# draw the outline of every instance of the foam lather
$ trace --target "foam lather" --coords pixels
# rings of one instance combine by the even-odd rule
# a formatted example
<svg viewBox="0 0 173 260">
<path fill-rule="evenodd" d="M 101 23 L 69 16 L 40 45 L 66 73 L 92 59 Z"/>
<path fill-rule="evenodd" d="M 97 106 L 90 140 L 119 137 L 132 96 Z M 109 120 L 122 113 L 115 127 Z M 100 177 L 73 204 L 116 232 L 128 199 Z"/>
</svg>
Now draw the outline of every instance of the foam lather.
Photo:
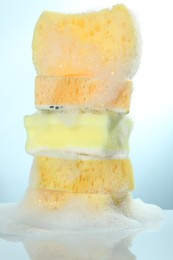
<svg viewBox="0 0 173 260">
<path fill-rule="evenodd" d="M 97 157 L 116 157 L 126 158 L 129 150 L 129 136 L 132 129 L 132 122 L 130 118 L 110 111 L 93 113 L 89 112 L 74 112 L 70 111 L 66 112 L 56 112 L 58 111 L 50 112 L 38 112 L 29 116 L 25 116 L 25 125 L 27 132 L 27 139 L 26 148 L 27 152 L 33 155 L 40 154 L 46 154 L 58 157 L 67 157 L 72 154 L 76 154 Z"/>
<path fill-rule="evenodd" d="M 124 194 L 134 189 L 134 182 L 133 171 L 130 159 L 114 160 L 116 159 L 94 160 L 74 160 L 62 159 L 51 157 L 37 156 L 34 161 L 31 173 L 32 177 L 32 187 L 40 189 L 54 190 L 61 191 L 79 193 L 115 193 Z"/>
<path fill-rule="evenodd" d="M 104 105 L 110 100 L 115 99 L 121 89 L 124 85 L 126 81 L 132 79 L 138 68 L 140 56 L 140 39 L 136 23 L 134 16 L 128 8 L 122 4 L 118 4 L 111 9 L 107 9 L 99 11 L 80 14 L 65 14 L 53 12 L 43 12 L 38 21 L 35 28 L 33 40 L 33 60 L 38 76 L 64 77 L 82 77 L 97 78 L 103 82 L 99 90 L 99 94 L 92 98 L 96 105 L 100 104 Z"/>
</svg>

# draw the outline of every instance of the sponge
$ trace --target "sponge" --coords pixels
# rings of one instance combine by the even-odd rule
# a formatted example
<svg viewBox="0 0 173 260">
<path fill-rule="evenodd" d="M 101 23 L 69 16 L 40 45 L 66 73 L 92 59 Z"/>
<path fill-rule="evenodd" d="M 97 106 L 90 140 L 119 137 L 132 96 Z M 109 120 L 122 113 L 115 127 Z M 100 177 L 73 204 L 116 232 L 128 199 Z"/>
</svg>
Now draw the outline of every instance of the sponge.
<svg viewBox="0 0 173 260">
<path fill-rule="evenodd" d="M 121 113 L 128 113 L 130 109 L 130 105 L 132 90 L 132 81 L 127 81 L 119 92 L 117 96 L 114 96 L 106 102 L 102 102 L 100 96 L 100 90 L 103 86 L 104 82 L 98 79 L 83 77 L 55 77 L 37 76 L 35 83 L 35 104 L 38 110 L 39 109 L 53 110 L 58 109 L 74 109 L 80 106 L 80 108 L 84 110 L 88 109 L 93 110 L 93 109 L 102 110 L 109 109 Z M 100 101 L 101 102 L 95 102 Z"/>
<path fill-rule="evenodd" d="M 87 215 L 91 213 L 95 213 L 99 215 L 90 214 L 91 219 L 92 218 L 97 216 L 97 222 L 100 218 L 100 212 L 107 212 L 109 215 L 109 211 L 117 209 L 119 206 L 122 210 L 124 204 L 130 203 L 131 199 L 131 193 L 116 193 L 112 194 L 108 193 L 77 193 L 63 192 L 55 190 L 37 189 L 30 187 L 29 188 L 23 200 L 22 206 L 27 209 L 30 208 L 32 212 L 32 208 L 44 210 L 44 213 L 54 210 L 61 214 L 61 209 L 63 215 L 63 210 L 65 210 L 65 216 L 69 216 L 69 212 L 71 215 L 71 211 L 76 211 L 85 218 L 87 223 Z M 82 213 L 83 210 L 85 214 Z"/>
<path fill-rule="evenodd" d="M 64 14 L 52 12 L 43 12 L 38 21 L 35 28 L 33 40 L 33 60 L 38 76 L 50 76 L 85 77 L 98 78 L 104 82 L 99 91 L 102 98 L 102 104 L 108 100 L 114 98 L 118 95 L 120 89 L 128 79 L 131 79 L 135 74 L 139 64 L 140 54 L 140 39 L 134 16 L 124 4 L 119 4 L 111 8 L 99 11 L 81 14 Z"/>
<path fill-rule="evenodd" d="M 122 158 L 127 157 L 129 150 L 129 138 L 132 128 L 132 122 L 130 118 L 117 113 L 108 111 L 102 112 L 87 112 L 69 111 L 65 112 L 51 111 L 45 111 L 43 112 L 38 112 L 29 116 L 25 116 L 25 125 L 27 132 L 27 139 L 26 148 L 27 152 L 33 155 L 40 154 L 44 154 L 59 157 L 65 156 L 66 157 L 71 156 L 71 154 L 85 155 L 99 158 L 108 157 L 120 157 Z"/>
<path fill-rule="evenodd" d="M 130 159 L 116 160 L 112 159 L 98 160 L 74 160 L 62 159 L 51 157 L 37 156 L 34 161 L 31 174 L 33 182 L 31 186 L 39 189 L 54 190 L 67 192 L 82 193 L 118 193 L 123 194 L 128 192 L 134 189 L 134 182 L 133 171 Z"/>
</svg>

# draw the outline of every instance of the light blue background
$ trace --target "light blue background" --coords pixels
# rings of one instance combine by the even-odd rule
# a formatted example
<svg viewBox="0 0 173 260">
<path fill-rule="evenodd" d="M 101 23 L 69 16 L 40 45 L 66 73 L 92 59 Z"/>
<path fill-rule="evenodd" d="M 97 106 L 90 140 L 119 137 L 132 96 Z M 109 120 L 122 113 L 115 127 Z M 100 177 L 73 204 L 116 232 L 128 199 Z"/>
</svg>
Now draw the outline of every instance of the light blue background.
<svg viewBox="0 0 173 260">
<path fill-rule="evenodd" d="M 173 42 L 172 27 L 173 21 L 171 0 L 159 1 L 145 1 L 131 0 L 122 2 L 135 11 L 140 22 L 143 41 L 143 53 L 140 68 L 134 79 L 134 90 L 132 99 L 131 112 L 135 124 L 133 132 L 131 136 L 131 151 L 130 156 L 134 166 L 136 185 L 136 189 L 133 193 L 133 197 L 138 197 L 149 203 L 153 203 L 159 205 L 165 209 L 169 209 L 173 208 L 173 90 L 173 82 L 172 78 L 173 72 L 173 67 L 172 63 L 173 59 Z M 65 0 L 61 1 L 45 0 L 29 1 L 23 0 L 8 1 L 10 0 L 1 0 L 0 3 L 0 202 L 11 202 L 21 200 L 27 187 L 32 161 L 32 157 L 26 154 L 24 149 L 25 145 L 26 137 L 23 121 L 24 115 L 33 113 L 35 112 L 34 101 L 34 79 L 36 74 L 32 62 L 32 56 L 31 45 L 33 32 L 35 24 L 41 12 L 45 10 L 77 12 L 83 10 L 91 10 L 97 7 L 106 7 L 119 1 L 96 1 L 88 0 L 84 1 L 76 0 L 71 1 Z"/>
</svg>

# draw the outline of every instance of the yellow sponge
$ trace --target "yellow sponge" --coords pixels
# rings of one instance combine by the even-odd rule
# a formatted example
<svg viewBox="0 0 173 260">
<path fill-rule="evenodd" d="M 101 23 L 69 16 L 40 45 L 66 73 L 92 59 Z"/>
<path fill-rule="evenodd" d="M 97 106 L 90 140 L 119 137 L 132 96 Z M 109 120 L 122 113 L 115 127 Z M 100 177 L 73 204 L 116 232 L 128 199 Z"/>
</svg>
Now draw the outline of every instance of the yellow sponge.
<svg viewBox="0 0 173 260">
<path fill-rule="evenodd" d="M 69 211 L 79 210 L 79 216 L 82 210 L 86 209 L 84 217 L 89 213 L 96 213 L 100 214 L 100 212 L 107 212 L 110 210 L 114 210 L 114 208 L 118 207 L 122 208 L 124 204 L 130 203 L 131 197 L 131 193 L 116 193 L 112 194 L 108 193 L 77 193 L 63 192 L 55 190 L 37 189 L 29 187 L 27 192 L 22 203 L 23 207 L 32 209 L 35 208 L 47 211 L 59 210 L 60 214 L 62 210 L 67 208 L 66 215 Z M 100 218 L 100 215 L 97 216 Z"/>
<path fill-rule="evenodd" d="M 138 32 L 134 17 L 127 7 L 122 4 L 118 4 L 111 9 L 107 9 L 95 12 L 80 14 L 64 14 L 52 12 L 44 12 L 39 19 L 36 25 L 33 40 L 33 61 L 35 65 L 38 76 L 71 76 L 95 77 L 105 81 L 99 91 L 102 98 L 115 98 L 115 90 L 120 88 L 127 80 L 132 78 L 138 68 L 140 55 L 140 45 Z"/>
<path fill-rule="evenodd" d="M 102 102 L 102 98 L 100 98 L 100 90 L 103 86 L 103 81 L 97 79 L 82 77 L 55 77 L 37 76 L 35 83 L 35 104 L 38 109 L 55 109 L 60 108 L 67 109 L 71 109 L 75 108 L 79 106 L 84 109 L 98 109 L 102 110 L 106 109 L 113 110 L 117 112 L 125 113 L 129 112 L 130 108 L 130 104 L 132 91 L 132 81 L 127 81 L 117 95 L 113 95 L 111 99 L 106 101 L 107 102 Z"/>
<path fill-rule="evenodd" d="M 118 160 L 72 160 L 55 158 L 40 156 L 35 158 L 34 164 L 33 166 L 32 177 L 34 181 L 33 184 L 36 188 L 41 189 L 53 190 L 69 192 L 80 193 L 119 193 L 121 194 L 126 193 L 134 189 L 134 182 L 133 171 L 130 159 Z"/>
</svg>

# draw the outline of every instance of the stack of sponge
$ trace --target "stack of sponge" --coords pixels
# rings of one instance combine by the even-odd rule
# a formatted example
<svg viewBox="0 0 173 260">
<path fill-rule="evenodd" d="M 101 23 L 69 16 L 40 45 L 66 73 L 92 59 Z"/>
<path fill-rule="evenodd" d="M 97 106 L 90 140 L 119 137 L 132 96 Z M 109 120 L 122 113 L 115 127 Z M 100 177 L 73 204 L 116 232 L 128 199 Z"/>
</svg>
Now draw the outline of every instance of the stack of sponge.
<svg viewBox="0 0 173 260">
<path fill-rule="evenodd" d="M 28 153 L 34 156 L 34 160 L 31 172 L 30 184 L 27 195 L 28 204 L 45 209 L 59 210 L 79 201 L 89 212 L 105 210 L 109 207 L 118 207 L 127 199 L 134 188 L 134 179 L 132 166 L 129 157 L 129 138 L 133 125 L 132 121 L 128 116 L 132 91 L 132 79 L 138 68 L 140 55 L 140 42 L 135 20 L 133 14 L 121 3 L 109 9 L 81 14 L 64 14 L 52 12 L 43 12 L 36 25 L 33 40 L 33 60 L 37 73 L 35 84 L 35 104 L 37 109 L 37 113 L 25 117 L 25 125 L 27 132 L 27 138 L 26 149 Z"/>
</svg>

